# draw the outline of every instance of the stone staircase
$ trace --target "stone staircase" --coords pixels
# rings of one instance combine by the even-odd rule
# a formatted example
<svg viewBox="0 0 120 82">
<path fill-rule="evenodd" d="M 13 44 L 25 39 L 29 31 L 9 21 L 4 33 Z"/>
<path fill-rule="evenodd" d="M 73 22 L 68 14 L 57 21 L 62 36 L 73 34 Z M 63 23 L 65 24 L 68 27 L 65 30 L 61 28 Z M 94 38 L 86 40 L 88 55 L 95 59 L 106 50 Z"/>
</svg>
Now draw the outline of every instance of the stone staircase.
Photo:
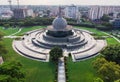
<svg viewBox="0 0 120 82">
<path fill-rule="evenodd" d="M 58 82 L 66 82 L 66 77 L 65 70 L 64 57 L 63 57 L 59 59 L 58 66 Z"/>
</svg>

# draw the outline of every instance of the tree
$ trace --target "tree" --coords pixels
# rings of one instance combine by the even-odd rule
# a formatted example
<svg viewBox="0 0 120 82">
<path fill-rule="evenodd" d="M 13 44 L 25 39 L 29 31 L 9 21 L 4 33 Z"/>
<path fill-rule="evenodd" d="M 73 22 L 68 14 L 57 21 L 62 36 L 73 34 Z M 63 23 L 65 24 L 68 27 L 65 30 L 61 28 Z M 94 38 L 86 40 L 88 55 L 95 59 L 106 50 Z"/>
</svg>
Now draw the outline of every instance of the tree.
<svg viewBox="0 0 120 82">
<path fill-rule="evenodd" d="M 99 68 L 98 73 L 103 76 L 101 77 L 103 78 L 107 81 L 109 82 L 113 82 L 115 80 L 120 78 L 120 66 L 113 62 L 109 62 L 104 64 L 103 64 L 101 68 L 100 66 L 100 70 Z"/>
<path fill-rule="evenodd" d="M 3 25 L 5 28 L 9 28 L 11 26 L 9 24 L 5 24 Z"/>
<path fill-rule="evenodd" d="M 93 62 L 93 66 L 97 71 L 97 72 L 100 76 L 105 82 L 114 82 L 112 81 L 116 80 L 120 78 L 120 66 L 114 62 L 109 62 L 103 58 L 99 58 L 97 59 Z M 100 61 L 100 59 L 101 59 L 101 60 Z"/>
<path fill-rule="evenodd" d="M 93 82 L 104 82 L 101 78 L 97 77 L 99 78 L 95 78 Z"/>
<path fill-rule="evenodd" d="M 120 79 L 116 80 L 113 82 L 120 82 Z"/>
<path fill-rule="evenodd" d="M 0 74 L 2 75 L 6 75 L 10 77 L 15 81 L 13 82 L 24 82 L 25 75 L 23 71 L 21 70 L 22 66 L 23 65 L 19 62 L 13 61 L 11 62 L 6 62 L 1 65 L 0 66 Z"/>
<path fill-rule="evenodd" d="M 101 18 L 102 21 L 109 22 L 110 18 L 108 15 L 104 14 Z"/>
<path fill-rule="evenodd" d="M 59 47 L 53 47 L 49 53 L 50 55 L 51 60 L 56 61 L 58 61 L 59 58 L 62 57 L 63 53 L 62 49 Z"/>
<path fill-rule="evenodd" d="M 0 82 L 12 82 L 12 78 L 8 75 L 0 75 Z"/>
<path fill-rule="evenodd" d="M 120 64 L 120 45 L 119 44 L 117 45 L 108 45 L 102 52 L 101 50 L 101 54 L 109 61 L 112 61 Z"/>
<path fill-rule="evenodd" d="M 107 63 L 107 60 L 104 58 L 98 58 L 94 61 L 93 62 L 93 67 L 98 70 L 101 66 L 102 67 L 103 64 Z"/>
</svg>

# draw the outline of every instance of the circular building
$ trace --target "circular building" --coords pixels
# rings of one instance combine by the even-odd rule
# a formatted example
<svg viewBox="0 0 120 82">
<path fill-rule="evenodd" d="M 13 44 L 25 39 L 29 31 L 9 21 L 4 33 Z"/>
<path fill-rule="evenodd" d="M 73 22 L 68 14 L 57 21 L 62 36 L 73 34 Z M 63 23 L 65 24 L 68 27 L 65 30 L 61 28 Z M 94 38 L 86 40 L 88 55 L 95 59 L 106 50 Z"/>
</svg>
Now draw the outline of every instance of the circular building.
<svg viewBox="0 0 120 82">
<path fill-rule="evenodd" d="M 59 13 L 58 17 L 55 18 L 51 26 L 49 26 L 45 29 L 39 29 L 28 32 L 23 36 L 21 40 L 15 40 L 13 43 L 13 47 L 15 51 L 21 55 L 32 59 L 39 60 L 44 62 L 48 62 L 49 60 L 49 52 L 52 47 L 57 46 L 61 47 L 62 48 L 64 52 L 64 56 L 68 56 L 68 53 L 71 53 L 73 61 L 77 61 L 88 58 L 95 56 L 102 48 L 106 46 L 106 41 L 104 40 L 95 40 L 92 35 L 91 37 L 91 32 L 88 31 L 75 28 L 69 25 L 67 25 L 67 21 L 61 16 L 61 13 Z"/>
<path fill-rule="evenodd" d="M 55 37 L 65 37 L 69 36 L 73 34 L 72 30 L 72 26 L 68 25 L 67 26 L 67 22 L 63 17 L 59 16 L 55 18 L 52 24 L 52 25 L 47 27 L 47 35 L 49 35 Z"/>
</svg>

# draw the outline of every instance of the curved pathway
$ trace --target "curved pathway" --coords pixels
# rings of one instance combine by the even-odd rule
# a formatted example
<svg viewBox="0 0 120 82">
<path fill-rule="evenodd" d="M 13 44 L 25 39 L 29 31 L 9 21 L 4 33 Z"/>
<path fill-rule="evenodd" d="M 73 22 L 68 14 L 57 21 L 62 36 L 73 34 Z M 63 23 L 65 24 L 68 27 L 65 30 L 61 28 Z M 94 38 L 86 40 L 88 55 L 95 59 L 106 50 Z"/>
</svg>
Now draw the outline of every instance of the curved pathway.
<svg viewBox="0 0 120 82">
<path fill-rule="evenodd" d="M 17 34 L 17 33 L 21 32 L 22 28 L 21 27 L 18 31 L 10 35 L 7 36 L 12 36 Z"/>
<path fill-rule="evenodd" d="M 102 31 L 103 33 L 110 36 L 120 43 L 120 40 L 114 36 L 108 33 Z"/>
<path fill-rule="evenodd" d="M 21 33 L 22 28 L 21 28 L 16 32 L 7 36 L 2 37 L 5 38 L 15 38 L 20 36 L 13 36 L 19 33 L 20 31 Z"/>
</svg>

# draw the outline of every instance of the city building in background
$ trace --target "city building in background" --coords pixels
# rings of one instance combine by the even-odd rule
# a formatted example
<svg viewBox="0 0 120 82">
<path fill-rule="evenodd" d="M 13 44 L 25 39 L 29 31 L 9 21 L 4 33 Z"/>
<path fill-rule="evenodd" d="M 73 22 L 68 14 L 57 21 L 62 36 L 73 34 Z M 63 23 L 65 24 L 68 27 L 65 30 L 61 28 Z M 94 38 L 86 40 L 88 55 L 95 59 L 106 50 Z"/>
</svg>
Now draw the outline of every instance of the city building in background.
<svg viewBox="0 0 120 82">
<path fill-rule="evenodd" d="M 113 19 L 118 18 L 120 18 L 120 6 L 82 6 L 76 5 L 78 6 L 74 5 L 65 5 L 61 6 L 62 8 L 62 13 L 63 17 L 68 18 L 77 19 L 77 20 L 82 18 L 83 17 L 87 19 L 93 20 L 98 19 L 100 19 L 104 14 L 111 15 L 109 16 Z M 14 18 L 18 18 L 33 17 L 56 17 L 58 13 L 58 6 L 53 6 L 43 5 L 39 6 L 31 5 L 25 6 L 27 5 L 6 5 L 4 6 L 0 6 L 0 18 L 10 18 L 12 15 Z M 10 14 L 11 13 L 8 13 L 8 11 L 14 12 Z M 12 7 L 12 11 L 11 9 Z"/>
<path fill-rule="evenodd" d="M 67 6 L 65 9 L 65 17 L 70 18 L 76 19 L 77 17 L 78 11 L 78 7 L 74 5 L 70 5 L 72 6 Z"/>
<path fill-rule="evenodd" d="M 19 19 L 27 17 L 33 17 L 34 15 L 33 16 L 33 11 L 34 10 L 25 8 L 21 8 L 19 9 L 15 9 L 13 10 L 14 16 L 13 17 L 17 19 L 18 18 Z"/>
<path fill-rule="evenodd" d="M 91 6 L 88 12 L 89 14 L 88 15 L 89 19 L 93 20 L 98 19 L 100 19 L 104 14 L 108 14 L 116 12 L 118 12 L 119 14 L 120 10 L 120 6 Z M 115 13 L 114 18 L 116 15 Z"/>
<path fill-rule="evenodd" d="M 116 18 L 118 19 L 114 19 L 113 23 L 113 27 L 118 28 L 120 28 L 120 18 Z"/>
<path fill-rule="evenodd" d="M 11 8 L 5 7 L 0 7 L 0 19 L 8 19 L 12 18 L 13 14 L 13 12 L 9 9 Z"/>
</svg>

